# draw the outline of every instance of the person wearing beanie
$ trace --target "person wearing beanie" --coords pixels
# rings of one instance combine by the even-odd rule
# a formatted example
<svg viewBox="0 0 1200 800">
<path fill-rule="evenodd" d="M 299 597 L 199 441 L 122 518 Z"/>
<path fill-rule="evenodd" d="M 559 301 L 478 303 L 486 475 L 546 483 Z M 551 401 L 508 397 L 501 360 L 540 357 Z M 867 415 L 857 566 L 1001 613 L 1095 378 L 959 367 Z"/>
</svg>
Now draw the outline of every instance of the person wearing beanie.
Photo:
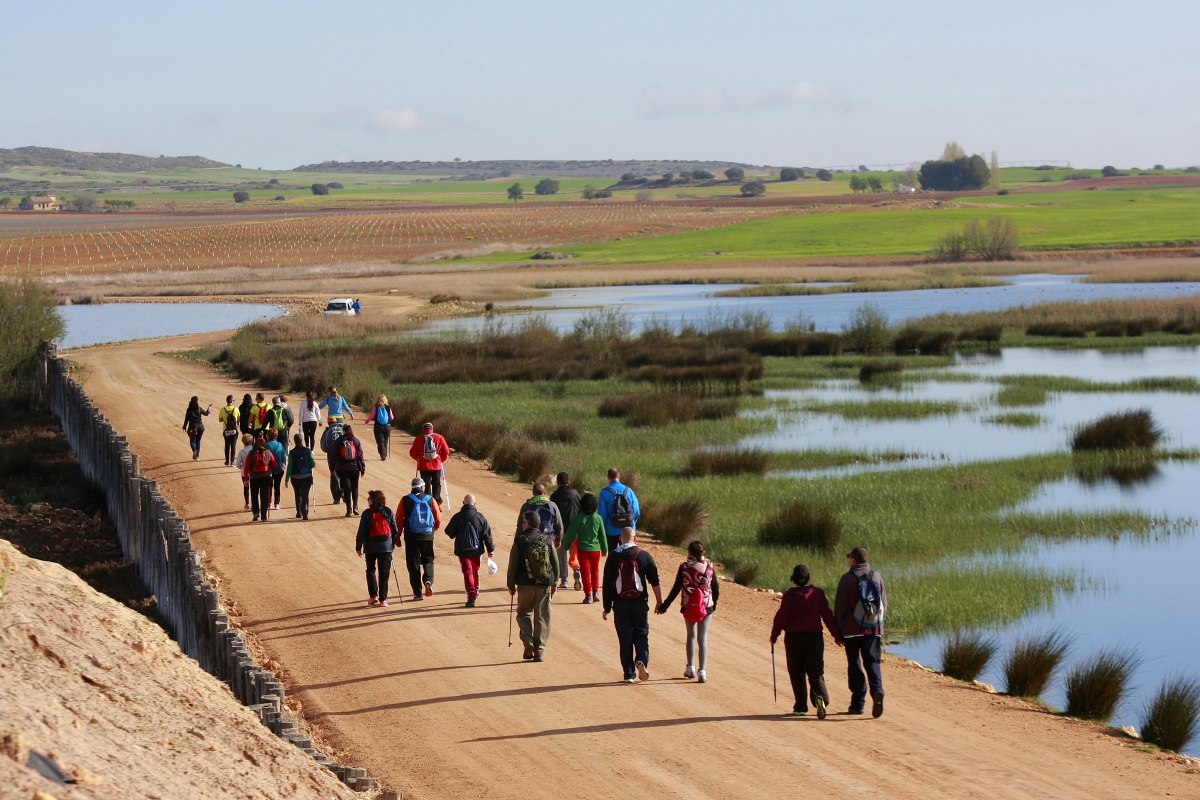
<svg viewBox="0 0 1200 800">
<path fill-rule="evenodd" d="M 824 591 L 818 587 L 810 585 L 811 575 L 807 565 L 796 565 L 790 580 L 796 585 L 785 593 L 772 625 L 770 641 L 773 646 L 783 632 L 787 667 L 794 696 L 793 715 L 807 715 L 809 699 L 815 707 L 818 719 L 825 719 L 830 700 L 823 672 L 823 658 L 824 642 L 821 627 L 823 621 L 839 647 L 844 644 Z"/>
<path fill-rule="evenodd" d="M 425 492 L 425 484 L 421 478 L 414 478 L 411 483 L 411 492 L 402 499 L 403 519 L 403 544 L 406 551 L 406 564 L 414 599 L 418 601 L 433 595 L 434 567 L 434 533 L 440 528 L 441 514 L 437 500 Z"/>
<path fill-rule="evenodd" d="M 866 548 L 856 547 L 847 554 L 849 570 L 842 576 L 837 589 L 834 606 L 834 616 L 844 640 L 848 667 L 848 682 L 851 695 L 850 714 L 863 714 L 868 687 L 873 701 L 872 717 L 879 718 L 883 712 L 884 694 L 881 671 L 881 657 L 883 622 L 887 608 L 886 591 L 881 573 L 871 568 Z"/>
</svg>

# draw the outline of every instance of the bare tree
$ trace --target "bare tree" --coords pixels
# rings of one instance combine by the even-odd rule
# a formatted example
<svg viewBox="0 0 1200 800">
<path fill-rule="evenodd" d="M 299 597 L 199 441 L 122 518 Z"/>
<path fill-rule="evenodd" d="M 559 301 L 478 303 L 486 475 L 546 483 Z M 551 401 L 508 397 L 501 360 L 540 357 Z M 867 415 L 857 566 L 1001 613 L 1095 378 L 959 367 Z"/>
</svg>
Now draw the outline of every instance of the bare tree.
<svg viewBox="0 0 1200 800">
<path fill-rule="evenodd" d="M 991 153 L 990 166 L 990 188 L 999 190 L 1001 184 L 1000 171 L 997 152 L 993 150 Z"/>
<path fill-rule="evenodd" d="M 945 145 L 941 161 L 954 161 L 960 158 L 965 158 L 966 154 L 962 147 L 956 142 L 952 141 Z"/>
</svg>

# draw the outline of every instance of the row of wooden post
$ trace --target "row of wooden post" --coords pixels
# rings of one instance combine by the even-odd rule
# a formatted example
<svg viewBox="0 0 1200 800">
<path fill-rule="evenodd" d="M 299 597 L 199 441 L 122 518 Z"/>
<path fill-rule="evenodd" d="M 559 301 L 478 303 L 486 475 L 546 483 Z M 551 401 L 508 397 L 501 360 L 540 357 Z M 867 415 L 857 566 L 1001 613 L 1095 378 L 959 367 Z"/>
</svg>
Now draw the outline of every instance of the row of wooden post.
<svg viewBox="0 0 1200 800">
<path fill-rule="evenodd" d="M 85 476 L 102 490 L 125 557 L 136 564 L 145 587 L 156 596 L 159 616 L 183 652 L 197 661 L 204 670 L 226 683 L 241 703 L 249 707 L 272 732 L 299 747 L 357 792 L 380 789 L 379 779 L 367 776 L 365 769 L 338 764 L 316 749 L 284 704 L 284 687 L 276 675 L 256 664 L 242 630 L 230 626 L 229 617 L 221 605 L 218 591 L 209 581 L 199 552 L 192 548 L 189 527 L 161 494 L 155 482 L 140 474 L 138 456 L 130 452 L 126 438 L 119 435 L 70 375 L 67 362 L 59 358 L 53 342 L 44 347 L 42 376 L 47 397 Z M 398 792 L 383 789 L 378 800 L 398 800 Z"/>
</svg>

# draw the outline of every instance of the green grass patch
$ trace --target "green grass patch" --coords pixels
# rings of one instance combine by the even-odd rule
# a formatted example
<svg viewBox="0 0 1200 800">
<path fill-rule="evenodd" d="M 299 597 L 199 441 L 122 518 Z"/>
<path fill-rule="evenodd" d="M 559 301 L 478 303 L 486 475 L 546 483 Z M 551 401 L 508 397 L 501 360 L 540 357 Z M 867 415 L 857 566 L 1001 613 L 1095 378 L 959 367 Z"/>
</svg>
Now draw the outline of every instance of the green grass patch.
<svg viewBox="0 0 1200 800">
<path fill-rule="evenodd" d="M 1011 412 L 995 415 L 986 419 L 986 421 L 994 424 L 1023 428 L 1027 428 L 1036 427 L 1042 424 L 1043 419 L 1040 415 L 1029 412 Z"/>
<path fill-rule="evenodd" d="M 945 415 L 952 415 L 972 410 L 974 406 L 953 401 L 904 400 L 873 399 L 863 402 L 857 401 L 811 402 L 804 404 L 803 409 L 811 413 L 821 413 L 837 415 L 850 420 L 868 419 L 875 420 L 885 420 L 898 419 L 913 420 Z"/>
</svg>

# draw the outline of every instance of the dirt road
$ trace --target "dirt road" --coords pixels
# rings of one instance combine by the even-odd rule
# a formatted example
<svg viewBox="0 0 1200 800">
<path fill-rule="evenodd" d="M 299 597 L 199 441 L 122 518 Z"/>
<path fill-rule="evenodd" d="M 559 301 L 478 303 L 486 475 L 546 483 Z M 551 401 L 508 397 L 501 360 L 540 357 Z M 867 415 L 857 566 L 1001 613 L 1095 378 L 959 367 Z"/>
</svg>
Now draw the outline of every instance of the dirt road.
<svg viewBox="0 0 1200 800">
<path fill-rule="evenodd" d="M 508 596 L 501 579 L 523 488 L 456 455 L 447 470 L 454 499 L 471 490 L 498 535 L 499 576 L 484 579 L 479 608 L 464 609 L 461 575 L 446 538 L 439 533 L 436 596 L 368 610 L 361 562 L 353 554 L 355 524 L 330 503 L 323 461 L 318 470 L 315 520 L 293 522 L 290 497 L 270 525 L 250 525 L 235 470 L 223 467 L 215 421 L 204 441 L 202 461 L 192 462 L 181 424 L 186 401 L 194 393 L 205 403 L 250 390 L 199 365 L 156 354 L 213 339 L 197 335 L 75 352 L 85 389 L 140 454 L 142 467 L 188 520 L 228 605 L 284 671 L 292 693 L 334 742 L 409 798 L 623 798 L 628 796 L 722 798 L 870 796 L 884 798 L 1107 798 L 1200 796 L 1200 777 L 1174 757 L 1137 752 L 1128 740 L 932 674 L 894 658 L 885 660 L 887 712 L 881 720 L 833 713 L 826 721 L 786 716 L 791 700 L 781 665 L 780 703 L 773 703 L 767 632 L 777 600 L 727 583 L 711 631 L 708 685 L 683 680 L 683 622 L 675 610 L 652 621 L 650 683 L 622 685 L 613 628 L 573 590 L 558 594 L 553 611 L 554 630 L 546 663 L 521 662 L 519 645 L 507 648 Z M 405 491 L 414 469 L 396 440 L 397 457 L 383 463 L 370 457 L 363 488 L 385 488 L 393 505 Z M 826 662 L 835 713 L 848 706 L 842 652 L 829 644 Z M 679 556 L 662 548 L 651 548 L 665 573 L 673 575 Z"/>
</svg>

